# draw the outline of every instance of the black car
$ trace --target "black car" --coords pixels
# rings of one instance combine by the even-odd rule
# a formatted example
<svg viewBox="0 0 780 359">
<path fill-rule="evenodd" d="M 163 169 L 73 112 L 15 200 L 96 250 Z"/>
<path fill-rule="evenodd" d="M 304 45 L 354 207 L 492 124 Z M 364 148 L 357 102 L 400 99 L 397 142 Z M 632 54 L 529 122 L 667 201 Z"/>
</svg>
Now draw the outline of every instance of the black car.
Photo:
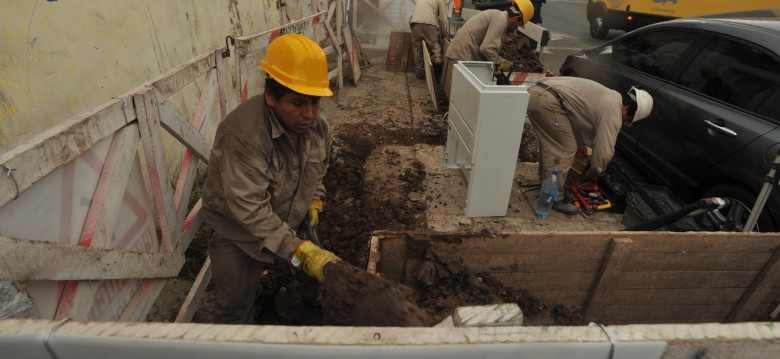
<svg viewBox="0 0 780 359">
<path fill-rule="evenodd" d="M 632 126 L 623 128 L 618 138 L 617 149 L 653 178 L 668 186 L 687 202 L 714 196 L 728 198 L 732 204 L 724 213 L 733 223 L 732 230 L 741 230 L 754 204 L 780 148 L 780 20 L 775 9 L 732 16 L 680 19 L 650 25 L 623 35 L 596 47 L 568 56 L 560 71 L 560 75 L 590 78 L 624 94 L 633 85 L 650 92 L 654 99 L 654 106 L 650 117 Z M 780 189 L 774 188 L 757 222 L 756 231 L 776 231 L 780 226 Z"/>
</svg>

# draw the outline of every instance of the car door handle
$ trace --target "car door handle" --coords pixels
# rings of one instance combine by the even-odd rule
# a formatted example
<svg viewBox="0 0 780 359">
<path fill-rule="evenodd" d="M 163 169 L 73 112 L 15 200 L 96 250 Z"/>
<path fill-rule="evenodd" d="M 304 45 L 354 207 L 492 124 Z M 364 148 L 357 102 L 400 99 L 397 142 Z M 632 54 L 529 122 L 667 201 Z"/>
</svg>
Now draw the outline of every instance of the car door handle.
<svg viewBox="0 0 780 359">
<path fill-rule="evenodd" d="M 737 133 L 730 129 L 722 125 L 718 124 L 715 123 L 709 120 L 704 120 L 706 126 L 722 134 L 732 138 L 737 136 Z"/>
</svg>

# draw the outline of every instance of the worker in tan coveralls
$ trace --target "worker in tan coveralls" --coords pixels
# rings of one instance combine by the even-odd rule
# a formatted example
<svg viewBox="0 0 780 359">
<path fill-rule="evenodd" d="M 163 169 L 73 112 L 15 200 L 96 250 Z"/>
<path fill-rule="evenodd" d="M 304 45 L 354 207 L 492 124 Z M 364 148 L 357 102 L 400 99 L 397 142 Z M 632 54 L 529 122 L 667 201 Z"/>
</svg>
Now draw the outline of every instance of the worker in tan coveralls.
<svg viewBox="0 0 780 359">
<path fill-rule="evenodd" d="M 286 34 L 270 42 L 259 68 L 267 73 L 264 93 L 246 100 L 230 113 L 218 127 L 208 165 L 208 174 L 202 191 L 206 221 L 215 231 L 208 244 L 216 290 L 216 318 L 219 323 L 255 323 L 254 306 L 264 262 L 273 262 L 274 256 L 283 258 L 320 282 L 324 281 L 326 264 L 341 261 L 337 256 L 300 237 L 299 230 L 317 224 L 325 192 L 323 181 L 330 160 L 331 134 L 329 125 L 319 113 L 320 97 L 333 95 L 329 87 L 326 57 L 321 47 L 310 39 L 298 34 Z"/>
<path fill-rule="evenodd" d="M 507 71 L 513 66 L 511 62 L 499 56 L 503 35 L 508 32 L 514 32 L 519 25 L 524 28 L 526 23 L 533 17 L 534 11 L 530 0 L 513 0 L 513 4 L 505 11 L 491 9 L 482 11 L 469 19 L 457 32 L 449 45 L 446 55 L 446 64 L 443 88 L 448 99 L 450 95 L 450 89 L 452 81 L 452 72 L 454 64 L 460 61 L 491 61 L 502 71 Z"/>
<path fill-rule="evenodd" d="M 448 30 L 447 14 L 445 5 L 442 0 L 417 0 L 414 10 L 410 19 L 410 26 L 415 65 L 415 74 L 418 79 L 425 79 L 424 62 L 422 41 L 425 41 L 431 55 L 431 61 L 434 66 L 441 66 L 442 62 L 441 38 L 446 35 Z"/>
<path fill-rule="evenodd" d="M 587 146 L 593 149 L 589 168 L 583 173 L 583 178 L 594 180 L 606 167 L 613 157 L 616 140 L 622 125 L 628 126 L 647 117 L 652 110 L 653 100 L 650 94 L 643 90 L 632 87 L 625 96 L 590 79 L 558 76 L 545 78 L 528 89 L 530 96 L 527 114 L 540 145 L 539 179 L 548 178 L 557 167 L 560 186 L 559 193 L 565 193 L 567 175 L 576 156 L 583 156 Z M 577 213 L 577 209 L 565 196 L 559 196 L 552 208 L 557 211 L 568 215 Z"/>
</svg>

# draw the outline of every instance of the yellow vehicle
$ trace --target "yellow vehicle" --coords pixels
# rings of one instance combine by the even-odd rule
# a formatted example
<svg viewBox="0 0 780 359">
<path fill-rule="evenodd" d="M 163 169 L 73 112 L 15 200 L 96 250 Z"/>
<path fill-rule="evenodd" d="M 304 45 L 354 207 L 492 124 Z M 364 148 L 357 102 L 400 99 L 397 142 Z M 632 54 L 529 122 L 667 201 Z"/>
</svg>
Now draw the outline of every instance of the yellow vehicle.
<svg viewBox="0 0 780 359">
<path fill-rule="evenodd" d="M 615 29 L 629 31 L 649 24 L 676 18 L 701 16 L 713 14 L 772 8 L 777 7 L 777 0 L 739 0 L 735 1 L 723 0 L 714 1 L 710 0 L 588 0 L 587 9 L 587 15 L 590 25 L 590 35 L 595 38 L 604 38 L 610 29 Z"/>
</svg>

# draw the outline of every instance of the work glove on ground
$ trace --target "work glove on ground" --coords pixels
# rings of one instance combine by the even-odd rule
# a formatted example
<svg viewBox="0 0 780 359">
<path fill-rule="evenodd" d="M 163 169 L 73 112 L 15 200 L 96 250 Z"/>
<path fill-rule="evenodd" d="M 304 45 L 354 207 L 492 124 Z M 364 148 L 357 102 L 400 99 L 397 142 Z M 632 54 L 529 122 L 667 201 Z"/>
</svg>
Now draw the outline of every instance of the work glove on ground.
<svg viewBox="0 0 780 359">
<path fill-rule="evenodd" d="M 505 72 L 509 71 L 512 67 L 512 62 L 507 60 L 504 60 L 500 62 L 497 67 L 499 71 L 504 72 Z"/>
<path fill-rule="evenodd" d="M 325 279 L 325 269 L 327 265 L 337 263 L 342 260 L 333 253 L 319 247 L 308 240 L 304 240 L 298 247 L 289 262 L 295 267 L 302 269 L 306 274 L 318 280 L 318 282 L 323 283 Z"/>
<path fill-rule="evenodd" d="M 309 208 L 309 212 L 310 224 L 313 229 L 319 222 L 319 213 L 323 211 L 323 206 L 324 204 L 321 198 L 316 198 L 312 200 Z"/>
</svg>

